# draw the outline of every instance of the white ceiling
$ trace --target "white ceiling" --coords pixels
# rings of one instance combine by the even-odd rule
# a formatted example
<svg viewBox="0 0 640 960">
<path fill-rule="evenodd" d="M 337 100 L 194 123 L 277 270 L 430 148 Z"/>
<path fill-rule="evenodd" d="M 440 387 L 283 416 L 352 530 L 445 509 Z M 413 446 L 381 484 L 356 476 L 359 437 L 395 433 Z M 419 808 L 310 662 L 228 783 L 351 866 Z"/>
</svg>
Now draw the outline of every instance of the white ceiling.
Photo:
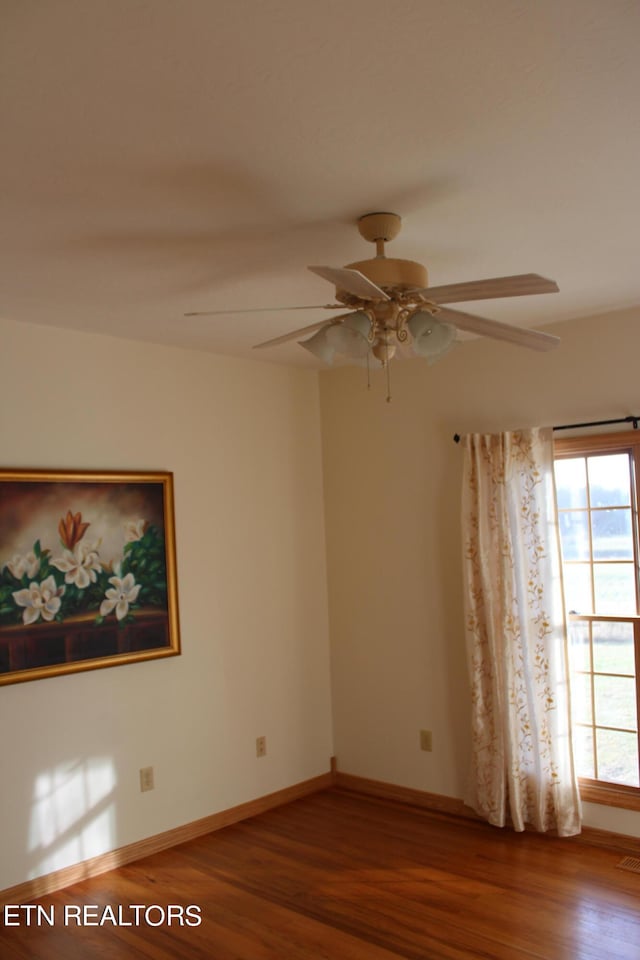
<svg viewBox="0 0 640 960">
<path fill-rule="evenodd" d="M 433 285 L 534 271 L 557 280 L 560 294 L 462 305 L 463 310 L 530 327 L 640 304 L 638 257 L 640 126 L 640 3 L 630 0 L 265 0 L 3 0 L 0 10 L 0 77 L 2 160 L 0 314 L 7 318 L 248 356 L 254 343 L 319 320 L 323 313 L 293 311 L 185 319 L 187 310 L 330 303 L 333 292 L 329 284 L 305 270 L 307 264 L 342 265 L 374 254 L 353 225 L 360 214 L 381 209 L 401 213 L 404 228 L 387 253 L 427 263 Z M 313 363 L 294 342 L 268 351 L 274 362 Z"/>
</svg>

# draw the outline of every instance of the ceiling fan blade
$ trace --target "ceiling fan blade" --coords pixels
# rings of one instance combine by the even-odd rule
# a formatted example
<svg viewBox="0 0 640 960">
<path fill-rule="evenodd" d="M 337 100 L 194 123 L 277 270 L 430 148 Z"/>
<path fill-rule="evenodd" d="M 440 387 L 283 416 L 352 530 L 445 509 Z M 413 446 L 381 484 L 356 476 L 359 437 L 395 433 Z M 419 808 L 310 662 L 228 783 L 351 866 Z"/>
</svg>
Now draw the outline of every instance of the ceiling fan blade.
<svg viewBox="0 0 640 960">
<path fill-rule="evenodd" d="M 295 339 L 304 334 L 310 334 L 319 329 L 323 326 L 334 323 L 352 314 L 347 313 L 331 319 L 332 320 L 325 320 L 300 328 L 264 342 L 254 345 L 253 349 L 260 349 L 275 346 L 293 339 Z"/>
<path fill-rule="evenodd" d="M 334 284 L 337 288 L 365 300 L 390 300 L 389 296 L 380 288 L 359 271 L 346 268 L 335 268 L 324 266 L 308 266 L 309 270 Z"/>
<path fill-rule="evenodd" d="M 454 303 L 468 301 L 540 294 L 558 292 L 559 288 L 556 282 L 536 274 L 517 275 L 424 288 L 416 292 L 436 303 Z"/>
<path fill-rule="evenodd" d="M 459 329 L 495 339 L 508 341 L 514 344 L 542 351 L 553 349 L 561 342 L 559 337 L 539 331 L 515 326 L 497 321 L 484 318 L 448 308 L 442 308 L 437 312 L 436 319 L 449 321 Z"/>
<path fill-rule="evenodd" d="M 323 305 L 288 306 L 280 307 L 243 308 L 222 309 L 207 311 L 194 311 L 185 313 L 184 317 L 220 315 L 243 313 L 266 312 L 293 310 L 324 309 L 342 309 L 345 304 L 327 304 Z"/>
</svg>

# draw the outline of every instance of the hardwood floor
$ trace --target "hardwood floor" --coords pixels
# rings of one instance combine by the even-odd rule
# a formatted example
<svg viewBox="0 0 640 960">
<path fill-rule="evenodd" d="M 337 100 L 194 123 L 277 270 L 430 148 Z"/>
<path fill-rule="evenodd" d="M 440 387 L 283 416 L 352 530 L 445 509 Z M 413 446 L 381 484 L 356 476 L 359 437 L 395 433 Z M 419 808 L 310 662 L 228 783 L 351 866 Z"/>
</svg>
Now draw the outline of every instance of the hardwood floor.
<svg viewBox="0 0 640 960">
<path fill-rule="evenodd" d="M 0 927 L 0 955 L 7 960 L 118 960 L 125 958 L 208 960 L 457 960 L 476 958 L 500 960 L 640 960 L 640 875 L 616 868 L 622 854 L 568 840 L 505 832 L 486 825 L 330 789 L 84 882 L 38 901 L 55 923 L 25 926 L 25 916 L 8 915 L 21 925 Z M 74 920 L 86 905 L 88 918 L 98 924 L 106 906 L 132 926 L 116 926 L 108 916 L 101 926 L 80 926 Z M 191 904 L 200 908 L 201 924 L 192 926 L 198 911 L 177 915 Z M 140 924 L 133 923 L 137 903 Z"/>
</svg>

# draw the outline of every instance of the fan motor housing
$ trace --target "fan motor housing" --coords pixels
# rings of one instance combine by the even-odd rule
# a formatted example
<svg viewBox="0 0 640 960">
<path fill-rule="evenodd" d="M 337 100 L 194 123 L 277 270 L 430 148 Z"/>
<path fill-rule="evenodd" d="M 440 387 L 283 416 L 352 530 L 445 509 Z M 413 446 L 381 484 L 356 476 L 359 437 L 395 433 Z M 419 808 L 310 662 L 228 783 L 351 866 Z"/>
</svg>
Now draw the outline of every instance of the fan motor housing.
<svg viewBox="0 0 640 960">
<path fill-rule="evenodd" d="M 378 257 L 348 264 L 346 268 L 357 270 L 382 289 L 401 292 L 405 292 L 412 289 L 422 289 L 428 286 L 428 275 L 427 270 L 422 264 L 413 261 L 394 258 Z"/>
</svg>

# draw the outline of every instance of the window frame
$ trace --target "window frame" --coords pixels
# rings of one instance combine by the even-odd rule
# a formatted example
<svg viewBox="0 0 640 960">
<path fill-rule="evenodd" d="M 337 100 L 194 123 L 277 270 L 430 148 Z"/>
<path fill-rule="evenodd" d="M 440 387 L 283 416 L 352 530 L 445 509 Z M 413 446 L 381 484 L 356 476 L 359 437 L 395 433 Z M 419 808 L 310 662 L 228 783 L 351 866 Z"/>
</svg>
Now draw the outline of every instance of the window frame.
<svg viewBox="0 0 640 960">
<path fill-rule="evenodd" d="M 637 720 L 640 728 L 640 529 L 639 525 L 640 507 L 640 431 L 634 430 L 559 438 L 554 437 L 554 461 L 575 457 L 622 453 L 629 455 L 631 470 L 631 502 L 634 545 L 634 556 L 636 599 L 636 614 L 615 616 L 593 614 L 578 618 L 581 622 L 606 619 L 633 621 L 635 658 L 636 701 L 638 714 Z M 583 801 L 640 811 L 640 787 L 614 783 L 591 778 L 579 777 L 580 796 Z M 637 734 L 640 748 L 640 729 Z"/>
</svg>

